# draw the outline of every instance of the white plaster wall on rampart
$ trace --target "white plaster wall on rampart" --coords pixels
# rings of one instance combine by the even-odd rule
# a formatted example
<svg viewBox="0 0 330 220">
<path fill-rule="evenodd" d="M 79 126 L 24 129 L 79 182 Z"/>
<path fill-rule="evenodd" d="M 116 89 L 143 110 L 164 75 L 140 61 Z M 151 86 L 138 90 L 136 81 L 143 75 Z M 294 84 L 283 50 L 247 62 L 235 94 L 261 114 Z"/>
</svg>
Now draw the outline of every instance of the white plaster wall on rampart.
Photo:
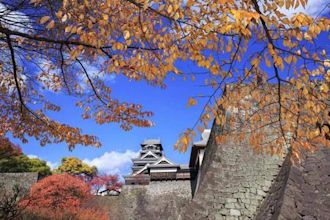
<svg viewBox="0 0 330 220">
<path fill-rule="evenodd" d="M 150 169 L 150 173 L 166 173 L 177 172 L 177 168 L 164 168 L 156 169 L 152 168 L 154 169 Z"/>
</svg>

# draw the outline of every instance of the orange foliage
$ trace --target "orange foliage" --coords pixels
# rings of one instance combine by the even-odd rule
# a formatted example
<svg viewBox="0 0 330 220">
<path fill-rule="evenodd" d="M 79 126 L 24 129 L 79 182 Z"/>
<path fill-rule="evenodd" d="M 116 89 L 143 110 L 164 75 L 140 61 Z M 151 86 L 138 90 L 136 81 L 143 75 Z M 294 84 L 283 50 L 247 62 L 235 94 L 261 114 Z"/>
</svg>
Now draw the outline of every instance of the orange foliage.
<svg viewBox="0 0 330 220">
<path fill-rule="evenodd" d="M 73 219 L 85 220 L 83 219 L 107 219 L 107 215 L 105 212 L 98 210 L 87 208 L 83 205 L 93 199 L 90 193 L 90 188 L 84 181 L 77 177 L 72 176 L 68 174 L 55 174 L 41 180 L 34 185 L 33 186 L 28 196 L 21 201 L 21 206 L 26 207 L 27 213 L 52 219 L 62 219 L 70 217 Z"/>
<path fill-rule="evenodd" d="M 283 10 L 298 12 L 293 10 L 307 5 L 308 0 L 279 0 L 269 1 L 247 0 L 207 0 L 203 1 L 185 0 L 162 1 L 158 0 L 112 0 L 102 1 L 96 0 L 74 1 L 65 0 L 55 3 L 45 0 L 16 1 L 8 5 L 10 12 L 18 13 L 25 12 L 29 22 L 10 20 L 11 16 L 0 16 L 0 34 L 3 39 L 0 43 L 0 54 L 5 54 L 6 59 L 0 59 L 0 101 L 1 105 L 0 136 L 12 132 L 15 137 L 27 142 L 26 135 L 37 137 L 41 144 L 65 142 L 72 148 L 78 144 L 100 146 L 98 139 L 91 135 L 83 135 L 79 129 L 53 120 L 47 116 L 46 111 L 59 111 L 60 107 L 48 101 L 43 91 L 73 95 L 77 100 L 76 104 L 82 111 L 82 118 L 87 119 L 91 118 L 100 124 L 117 122 L 126 131 L 134 126 L 147 127 L 153 124 L 148 120 L 153 113 L 143 110 L 142 105 L 123 102 L 112 97 L 112 91 L 105 79 L 113 74 L 120 74 L 131 80 L 144 80 L 153 85 L 164 86 L 164 79 L 171 74 L 186 78 L 197 73 L 180 71 L 177 61 L 186 61 L 205 70 L 205 82 L 212 90 L 205 104 L 203 112 L 193 127 L 184 132 L 176 146 L 184 152 L 194 139 L 196 127 L 208 127 L 210 120 L 215 118 L 217 124 L 237 123 L 227 117 L 218 109 L 251 109 L 260 101 L 258 107 L 261 111 L 245 115 L 245 122 L 250 124 L 253 132 L 264 126 L 261 122 L 276 124 L 280 136 L 271 145 L 283 144 L 290 145 L 294 152 L 305 146 L 304 142 L 321 138 L 324 143 L 329 132 L 328 101 L 330 78 L 330 59 L 327 43 L 318 42 L 327 38 L 330 27 L 330 19 L 319 14 L 314 16 L 299 12 L 288 16 Z M 232 96 L 224 97 L 226 84 L 235 82 L 236 86 L 231 88 Z M 264 139 L 265 135 L 255 134 L 251 142 L 257 145 Z M 255 102 L 243 105 L 238 101 L 251 95 Z M 189 107 L 201 103 L 194 97 L 188 100 Z M 87 66 L 97 64 L 98 73 L 89 72 Z M 22 65 L 26 63 L 41 71 L 31 72 Z M 265 89 L 261 86 L 268 83 L 274 85 L 274 89 Z M 268 112 L 261 109 L 271 104 Z M 310 142 L 309 149 L 316 149 Z"/>
</svg>

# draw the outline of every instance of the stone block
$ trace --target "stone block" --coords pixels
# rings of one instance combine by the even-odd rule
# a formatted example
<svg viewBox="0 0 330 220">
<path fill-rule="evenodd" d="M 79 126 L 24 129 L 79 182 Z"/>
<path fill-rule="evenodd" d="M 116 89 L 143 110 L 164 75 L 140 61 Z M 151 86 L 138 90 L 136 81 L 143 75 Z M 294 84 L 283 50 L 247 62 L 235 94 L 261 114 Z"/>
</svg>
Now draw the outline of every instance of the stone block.
<svg viewBox="0 0 330 220">
<path fill-rule="evenodd" d="M 231 209 L 232 208 L 236 208 L 235 205 L 235 203 L 226 203 L 225 206 L 225 208 Z"/>
<path fill-rule="evenodd" d="M 241 216 L 241 212 L 239 210 L 235 209 L 230 209 L 230 215 L 233 216 Z"/>
<path fill-rule="evenodd" d="M 225 216 L 221 215 L 220 213 L 216 213 L 214 216 L 214 220 L 225 220 Z"/>
<path fill-rule="evenodd" d="M 263 190 L 259 190 L 258 188 L 257 193 L 258 195 L 263 196 L 263 197 L 267 195 Z"/>
<path fill-rule="evenodd" d="M 219 210 L 219 213 L 222 215 L 229 215 L 229 209 L 223 208 Z"/>
<path fill-rule="evenodd" d="M 235 198 L 227 198 L 226 201 L 226 203 L 236 203 L 237 201 L 237 199 Z"/>
<path fill-rule="evenodd" d="M 257 206 L 255 205 L 249 204 L 251 205 L 246 206 L 246 209 L 253 213 L 257 210 Z"/>
<path fill-rule="evenodd" d="M 245 198 L 245 197 L 244 193 L 235 193 L 233 196 L 233 198 Z"/>
<path fill-rule="evenodd" d="M 241 202 L 245 204 L 250 204 L 251 203 L 250 199 L 244 198 L 243 199 L 242 197 Z"/>
</svg>

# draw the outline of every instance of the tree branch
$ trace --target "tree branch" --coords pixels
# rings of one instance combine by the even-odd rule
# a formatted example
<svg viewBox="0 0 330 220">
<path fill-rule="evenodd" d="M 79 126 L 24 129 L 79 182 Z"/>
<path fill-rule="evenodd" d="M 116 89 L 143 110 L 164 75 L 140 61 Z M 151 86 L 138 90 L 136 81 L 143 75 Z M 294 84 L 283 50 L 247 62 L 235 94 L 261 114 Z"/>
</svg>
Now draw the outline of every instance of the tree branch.
<svg viewBox="0 0 330 220">
<path fill-rule="evenodd" d="M 22 114 L 23 112 L 23 107 L 27 108 L 26 107 L 22 96 L 22 93 L 19 84 L 17 74 L 17 66 L 15 58 L 15 55 L 11 40 L 9 34 L 6 34 L 7 44 L 9 48 L 10 51 L 12 64 L 13 68 L 13 72 L 15 84 L 16 88 L 20 103 L 20 108 Z"/>
</svg>

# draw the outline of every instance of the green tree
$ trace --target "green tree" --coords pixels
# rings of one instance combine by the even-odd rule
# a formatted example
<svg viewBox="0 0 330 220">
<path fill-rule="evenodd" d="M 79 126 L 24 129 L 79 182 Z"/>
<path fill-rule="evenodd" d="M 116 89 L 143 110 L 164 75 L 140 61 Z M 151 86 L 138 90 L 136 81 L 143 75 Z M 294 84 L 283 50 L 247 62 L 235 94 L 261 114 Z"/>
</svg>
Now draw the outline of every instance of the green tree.
<svg viewBox="0 0 330 220">
<path fill-rule="evenodd" d="M 62 160 L 62 164 L 58 167 L 56 171 L 60 173 L 67 173 L 73 175 L 81 175 L 91 177 L 95 176 L 97 173 L 97 168 L 94 166 L 90 166 L 82 161 L 78 158 L 74 157 L 64 157 Z"/>
<path fill-rule="evenodd" d="M 35 158 L 31 159 L 29 158 L 25 155 L 19 155 L 21 156 L 16 156 L 0 159 L 0 172 L 5 172 L 3 173 L 10 172 L 38 172 L 41 176 L 46 176 L 51 174 L 51 170 L 49 166 L 47 165 L 46 161 Z"/>
<path fill-rule="evenodd" d="M 38 159 L 39 158 L 32 158 L 34 159 L 29 159 L 29 171 L 32 172 L 37 172 L 41 175 L 46 176 L 51 175 L 51 173 L 52 173 L 50 168 L 47 164 L 46 161 Z"/>
</svg>

